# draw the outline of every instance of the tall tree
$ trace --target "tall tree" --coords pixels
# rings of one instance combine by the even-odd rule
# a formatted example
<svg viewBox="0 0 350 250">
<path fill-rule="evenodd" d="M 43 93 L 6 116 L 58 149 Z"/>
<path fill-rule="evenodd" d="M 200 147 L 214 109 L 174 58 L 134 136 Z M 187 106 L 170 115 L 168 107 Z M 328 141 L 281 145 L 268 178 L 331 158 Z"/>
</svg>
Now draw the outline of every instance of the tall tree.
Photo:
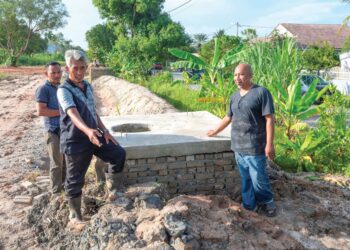
<svg viewBox="0 0 350 250">
<path fill-rule="evenodd" d="M 215 31 L 214 38 L 219 38 L 226 35 L 225 32 L 225 30 L 221 29 L 219 30 L 216 32 Z"/>
<path fill-rule="evenodd" d="M 132 37 L 140 30 L 145 30 L 147 25 L 151 22 L 157 20 L 161 14 L 162 7 L 165 0 L 93 0 L 93 4 L 97 7 L 100 13 L 103 17 L 119 26 L 119 32 L 121 32 Z"/>
<path fill-rule="evenodd" d="M 6 51 L 10 59 L 10 65 L 15 66 L 19 57 L 25 52 L 34 34 L 38 34 L 42 35 L 51 30 L 63 27 L 65 23 L 65 18 L 68 14 L 64 5 L 61 0 L 0 0 L 0 47 Z"/>
<path fill-rule="evenodd" d="M 258 37 L 257 34 L 256 29 L 250 28 L 248 28 L 244 30 L 240 33 L 245 37 L 245 40 L 249 41 L 253 39 Z"/>
<path fill-rule="evenodd" d="M 164 0 L 93 0 L 94 5 L 97 7 L 102 17 L 106 18 L 108 27 L 113 27 L 115 37 L 116 37 L 112 51 L 108 56 L 107 64 L 116 70 L 133 77 L 145 75 L 154 63 L 166 63 L 170 58 L 167 48 L 178 47 L 188 47 L 191 40 L 189 36 L 185 34 L 184 29 L 179 23 L 173 22 L 168 14 L 163 12 L 163 6 Z"/>
<path fill-rule="evenodd" d="M 113 29 L 108 25 L 106 24 L 98 24 L 90 29 L 90 30 L 86 32 L 85 36 L 88 43 L 89 51 L 88 49 L 88 54 L 90 58 L 97 58 L 100 62 L 105 63 L 107 54 L 112 50 L 117 37 L 116 36 Z"/>
<path fill-rule="evenodd" d="M 42 53 L 46 51 L 48 45 L 48 41 L 46 38 L 42 38 L 40 35 L 40 34 L 35 33 L 30 40 L 28 46 L 26 50 L 26 54 L 37 53 Z"/>
<path fill-rule="evenodd" d="M 243 45 L 243 43 L 240 37 L 234 36 L 225 35 L 221 35 L 216 39 L 218 39 L 220 43 L 220 47 L 223 52 L 226 52 L 230 50 L 235 47 L 240 47 L 238 46 Z M 212 57 L 214 53 L 215 43 L 215 38 L 213 38 L 202 46 L 200 53 L 200 55 L 204 58 L 208 60 Z"/>
</svg>

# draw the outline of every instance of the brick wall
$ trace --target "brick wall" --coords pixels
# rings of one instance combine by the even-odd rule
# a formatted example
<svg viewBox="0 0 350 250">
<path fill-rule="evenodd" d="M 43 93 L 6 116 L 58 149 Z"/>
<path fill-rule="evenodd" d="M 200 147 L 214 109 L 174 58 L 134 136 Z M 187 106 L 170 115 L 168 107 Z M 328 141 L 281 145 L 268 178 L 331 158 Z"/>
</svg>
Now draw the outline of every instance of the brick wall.
<svg viewBox="0 0 350 250">
<path fill-rule="evenodd" d="M 225 152 L 221 153 L 215 153 L 188 155 L 184 156 L 164 157 L 141 159 L 128 159 L 124 169 L 128 184 L 142 183 L 152 181 L 166 184 L 170 193 L 173 194 L 179 193 L 183 194 L 200 193 L 213 194 L 220 193 L 224 190 L 231 189 L 235 186 L 239 186 L 240 181 L 238 173 L 235 168 L 234 154 L 231 152 Z"/>
</svg>

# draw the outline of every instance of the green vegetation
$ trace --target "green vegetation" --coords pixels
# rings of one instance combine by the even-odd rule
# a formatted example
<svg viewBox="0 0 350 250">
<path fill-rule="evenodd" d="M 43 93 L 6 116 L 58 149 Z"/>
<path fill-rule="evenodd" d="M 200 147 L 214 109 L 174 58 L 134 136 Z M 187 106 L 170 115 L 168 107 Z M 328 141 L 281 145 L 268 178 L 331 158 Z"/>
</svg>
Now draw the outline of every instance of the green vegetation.
<svg viewBox="0 0 350 250">
<path fill-rule="evenodd" d="M 333 87 L 325 88 L 320 92 L 316 89 L 316 80 L 311 84 L 306 92 L 302 95 L 301 86 L 298 76 L 303 66 L 303 54 L 296 48 L 294 39 L 280 38 L 268 43 L 247 44 L 234 53 L 229 50 L 225 53 L 231 54 L 229 67 L 221 67 L 219 61 L 224 58 L 225 52 L 219 46 L 218 39 L 214 39 L 214 46 L 212 56 L 209 60 L 177 49 L 169 50 L 172 54 L 184 60 L 177 62 L 172 66 L 186 68 L 205 69 L 205 74 L 199 82 L 203 88 L 207 88 L 207 92 L 190 90 L 188 84 L 193 83 L 191 78 L 185 77 L 183 82 L 172 82 L 169 74 L 162 74 L 150 78 L 146 85 L 154 92 L 167 100 L 179 109 L 184 111 L 207 110 L 221 117 L 225 115 L 227 104 L 211 102 L 211 97 L 227 99 L 227 93 L 216 91 L 205 85 L 205 79 L 209 79 L 210 84 L 217 89 L 225 89 L 232 94 L 235 85 L 233 81 L 232 70 L 238 60 L 252 64 L 255 82 L 269 89 L 274 98 L 276 110 L 276 150 L 277 154 L 276 161 L 283 169 L 294 172 L 301 171 L 315 171 L 331 173 L 340 173 L 350 176 L 350 128 L 346 123 L 347 113 L 349 106 L 349 98 L 338 93 Z M 314 129 L 302 121 L 316 114 L 320 114 L 320 120 Z M 231 79 L 225 86 L 220 84 L 222 74 L 224 79 Z M 322 105 L 314 106 L 315 101 L 322 97 L 324 101 Z M 330 91 L 333 95 L 325 95 L 325 91 Z"/>
<path fill-rule="evenodd" d="M 169 52 L 173 55 L 183 60 L 184 61 L 178 61 L 172 64 L 172 68 L 196 69 L 205 71 L 200 81 L 201 87 L 201 97 L 207 97 L 214 98 L 217 100 L 221 100 L 221 110 L 216 113 L 224 114 L 226 109 L 227 104 L 231 95 L 234 91 L 236 87 L 233 80 L 233 75 L 232 73 L 233 67 L 238 61 L 238 55 L 242 48 L 242 46 L 235 47 L 226 52 L 221 49 L 220 44 L 220 39 L 215 37 L 214 42 L 215 45 L 213 57 L 208 60 L 179 49 L 170 49 Z"/>
<path fill-rule="evenodd" d="M 271 43 L 263 42 L 259 42 L 251 45 L 240 54 L 240 61 L 248 63 L 252 66 L 254 74 L 254 81 L 268 88 L 270 84 L 277 84 L 286 90 L 289 85 L 297 80 L 298 74 L 302 68 L 301 53 L 296 47 L 294 39 L 288 38 L 276 38 Z"/>
<path fill-rule="evenodd" d="M 110 25 L 104 24 L 98 24 L 90 29 L 86 34 L 86 39 L 89 45 L 88 56 L 92 59 L 98 59 L 102 64 L 106 63 L 108 56 L 108 52 L 112 51 L 114 43 L 117 38 L 112 28 Z"/>
<path fill-rule="evenodd" d="M 334 88 L 324 89 L 320 92 L 316 89 L 316 82 L 312 83 L 306 92 L 302 94 L 301 85 L 297 77 L 302 69 L 316 71 L 338 65 L 335 51 L 327 43 L 311 46 L 304 51 L 299 50 L 292 38 L 274 35 L 271 42 L 250 43 L 256 36 L 256 31 L 248 28 L 242 32 L 244 38 L 226 35 L 224 30 L 219 30 L 211 40 L 204 34 L 195 34 L 192 39 L 186 34 L 181 24 L 172 21 L 169 15 L 163 11 L 164 0 L 140 0 L 136 1 L 116 0 L 92 0 L 104 19 L 106 23 L 96 25 L 86 33 L 89 49 L 87 53 L 90 59 L 97 59 L 102 63 L 110 67 L 120 76 L 132 81 L 141 83 L 182 111 L 193 111 L 206 110 L 220 117 L 225 115 L 230 95 L 236 91 L 233 74 L 234 67 L 240 62 L 249 63 L 253 69 L 255 82 L 269 89 L 275 101 L 276 113 L 276 162 L 283 168 L 290 171 L 314 171 L 340 173 L 350 176 L 350 127 L 346 124 L 347 112 L 350 107 L 350 99 L 341 95 Z M 82 49 L 71 45 L 71 41 L 65 39 L 61 33 L 53 34 L 52 30 L 62 27 L 68 14 L 61 0 L 18 0 L 12 1 L 0 0 L 0 63 L 8 65 L 42 65 L 53 60 L 63 62 L 63 51 L 72 48 Z M 165 72 L 149 77 L 149 71 L 156 64 L 160 64 L 164 67 L 172 61 L 172 67 L 190 70 L 201 70 L 204 75 L 191 77 L 184 71 L 182 81 L 173 81 L 170 72 Z M 316 114 L 321 116 L 315 129 L 302 121 Z M 57 54 L 43 54 L 49 44 L 56 48 Z M 312 105 L 322 97 L 325 103 L 317 106 Z M 325 96 L 325 91 L 331 91 L 333 95 Z M 349 46 L 349 39 L 344 46 Z M 0 74 L 0 79 L 7 76 Z"/>
<path fill-rule="evenodd" d="M 182 111 L 199 111 L 206 110 L 219 116 L 223 117 L 223 115 L 218 113 L 222 105 L 222 102 L 213 102 L 209 97 L 208 99 L 200 97 L 200 91 L 196 90 L 191 90 L 189 85 L 185 84 L 180 81 L 173 81 L 170 72 L 164 72 L 151 77 L 144 85 L 148 88 L 153 92 L 166 100 L 176 108 Z"/>
<path fill-rule="evenodd" d="M 113 0 L 93 0 L 93 4 L 97 7 L 102 17 L 106 18 L 106 25 L 114 35 L 113 48 L 110 53 L 103 52 L 102 58 L 106 58 L 106 64 L 116 72 L 135 81 L 145 79 L 149 71 L 155 63 L 160 63 L 164 65 L 171 57 L 168 52 L 168 48 L 179 47 L 185 48 L 190 46 L 191 40 L 189 36 L 185 34 L 184 29 L 179 23 L 173 22 L 168 14 L 162 11 L 164 0 L 157 0 L 151 1 L 145 0 L 135 1 Z M 89 45 L 89 54 L 94 54 L 96 50 L 94 43 L 90 38 Z M 106 36 L 95 36 L 97 43 L 106 44 Z M 96 27 L 89 32 L 91 38 L 92 33 L 96 31 Z"/>
<path fill-rule="evenodd" d="M 322 69 L 328 69 L 340 65 L 339 56 L 336 52 L 334 48 L 330 46 L 328 42 L 324 42 L 319 44 L 313 45 L 308 47 L 303 54 L 303 58 L 304 62 L 303 61 L 304 69 L 311 71 L 318 71 Z"/>
<path fill-rule="evenodd" d="M 23 65 L 35 66 L 44 65 L 49 62 L 52 61 L 58 61 L 62 65 L 66 64 L 64 62 L 64 57 L 63 55 L 58 53 L 54 54 L 42 53 L 38 53 L 36 54 L 26 55 L 22 55 L 18 60 L 18 65 Z"/>
<path fill-rule="evenodd" d="M 7 56 L 6 64 L 13 66 L 16 66 L 19 57 L 27 51 L 28 47 L 32 49 L 31 53 L 37 50 L 35 48 L 41 47 L 43 42 L 41 36 L 50 31 L 62 27 L 65 23 L 65 19 L 68 15 L 64 5 L 60 0 L 48 0 L 44 1 L 34 0 L 15 0 L 17 1 L 0 0 L 0 47 L 6 52 Z"/>
</svg>

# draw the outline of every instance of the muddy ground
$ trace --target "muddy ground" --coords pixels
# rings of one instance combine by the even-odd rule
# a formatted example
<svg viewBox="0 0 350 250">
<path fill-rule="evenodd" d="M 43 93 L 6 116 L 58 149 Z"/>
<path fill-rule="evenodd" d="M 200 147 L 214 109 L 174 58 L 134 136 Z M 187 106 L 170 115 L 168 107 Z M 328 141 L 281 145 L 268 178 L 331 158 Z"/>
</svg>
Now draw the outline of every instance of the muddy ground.
<svg viewBox="0 0 350 250">
<path fill-rule="evenodd" d="M 27 191 L 21 184 L 25 180 L 35 182 L 37 176 L 47 175 L 48 166 L 40 120 L 35 113 L 34 91 L 45 80 L 39 69 L 18 71 L 14 74 L 0 81 L 0 249 L 75 249 L 79 248 L 90 249 L 350 249 L 350 179 L 330 175 L 304 174 L 294 175 L 271 169 L 270 174 L 278 208 L 278 215 L 274 218 L 268 218 L 263 215 L 245 211 L 240 206 L 239 196 L 225 195 L 221 196 L 187 195 L 168 197 L 165 188 L 152 184 L 148 187 L 130 187 L 115 204 L 103 204 L 103 190 L 94 184 L 94 176 L 90 173 L 88 180 L 89 185 L 85 191 L 84 210 L 92 219 L 80 236 L 71 235 L 65 230 L 68 210 L 63 196 L 52 199 L 41 189 Z M 119 102 L 109 89 L 114 78 L 109 77 L 99 82 L 95 90 L 98 100 L 99 110 L 111 115 Z M 13 200 L 16 195 L 27 195 L 31 193 L 44 194 L 34 202 L 34 206 L 15 204 Z M 156 101 L 154 112 L 174 112 L 166 103 L 154 97 Z M 133 93 L 146 91 L 132 86 Z M 147 94 L 147 102 L 154 98 Z M 118 104 L 118 112 L 124 108 Z M 128 112 L 136 112 L 134 108 Z"/>
</svg>

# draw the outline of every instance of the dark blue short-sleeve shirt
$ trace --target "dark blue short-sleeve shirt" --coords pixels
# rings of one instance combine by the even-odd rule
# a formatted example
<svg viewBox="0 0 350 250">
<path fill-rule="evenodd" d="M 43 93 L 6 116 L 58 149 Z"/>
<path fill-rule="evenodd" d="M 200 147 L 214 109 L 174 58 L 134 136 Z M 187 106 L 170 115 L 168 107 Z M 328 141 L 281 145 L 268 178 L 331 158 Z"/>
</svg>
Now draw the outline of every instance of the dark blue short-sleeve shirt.
<svg viewBox="0 0 350 250">
<path fill-rule="evenodd" d="M 39 87 L 36 91 L 35 98 L 36 96 L 36 102 L 42 103 L 46 103 L 48 108 L 56 110 L 59 110 L 59 108 L 57 96 L 57 90 L 58 86 L 50 83 L 51 82 L 47 81 L 44 84 Z M 56 132 L 59 130 L 60 124 L 59 120 L 60 118 L 59 116 L 53 117 L 47 117 L 43 116 L 44 127 L 45 131 L 52 132 Z"/>
</svg>

